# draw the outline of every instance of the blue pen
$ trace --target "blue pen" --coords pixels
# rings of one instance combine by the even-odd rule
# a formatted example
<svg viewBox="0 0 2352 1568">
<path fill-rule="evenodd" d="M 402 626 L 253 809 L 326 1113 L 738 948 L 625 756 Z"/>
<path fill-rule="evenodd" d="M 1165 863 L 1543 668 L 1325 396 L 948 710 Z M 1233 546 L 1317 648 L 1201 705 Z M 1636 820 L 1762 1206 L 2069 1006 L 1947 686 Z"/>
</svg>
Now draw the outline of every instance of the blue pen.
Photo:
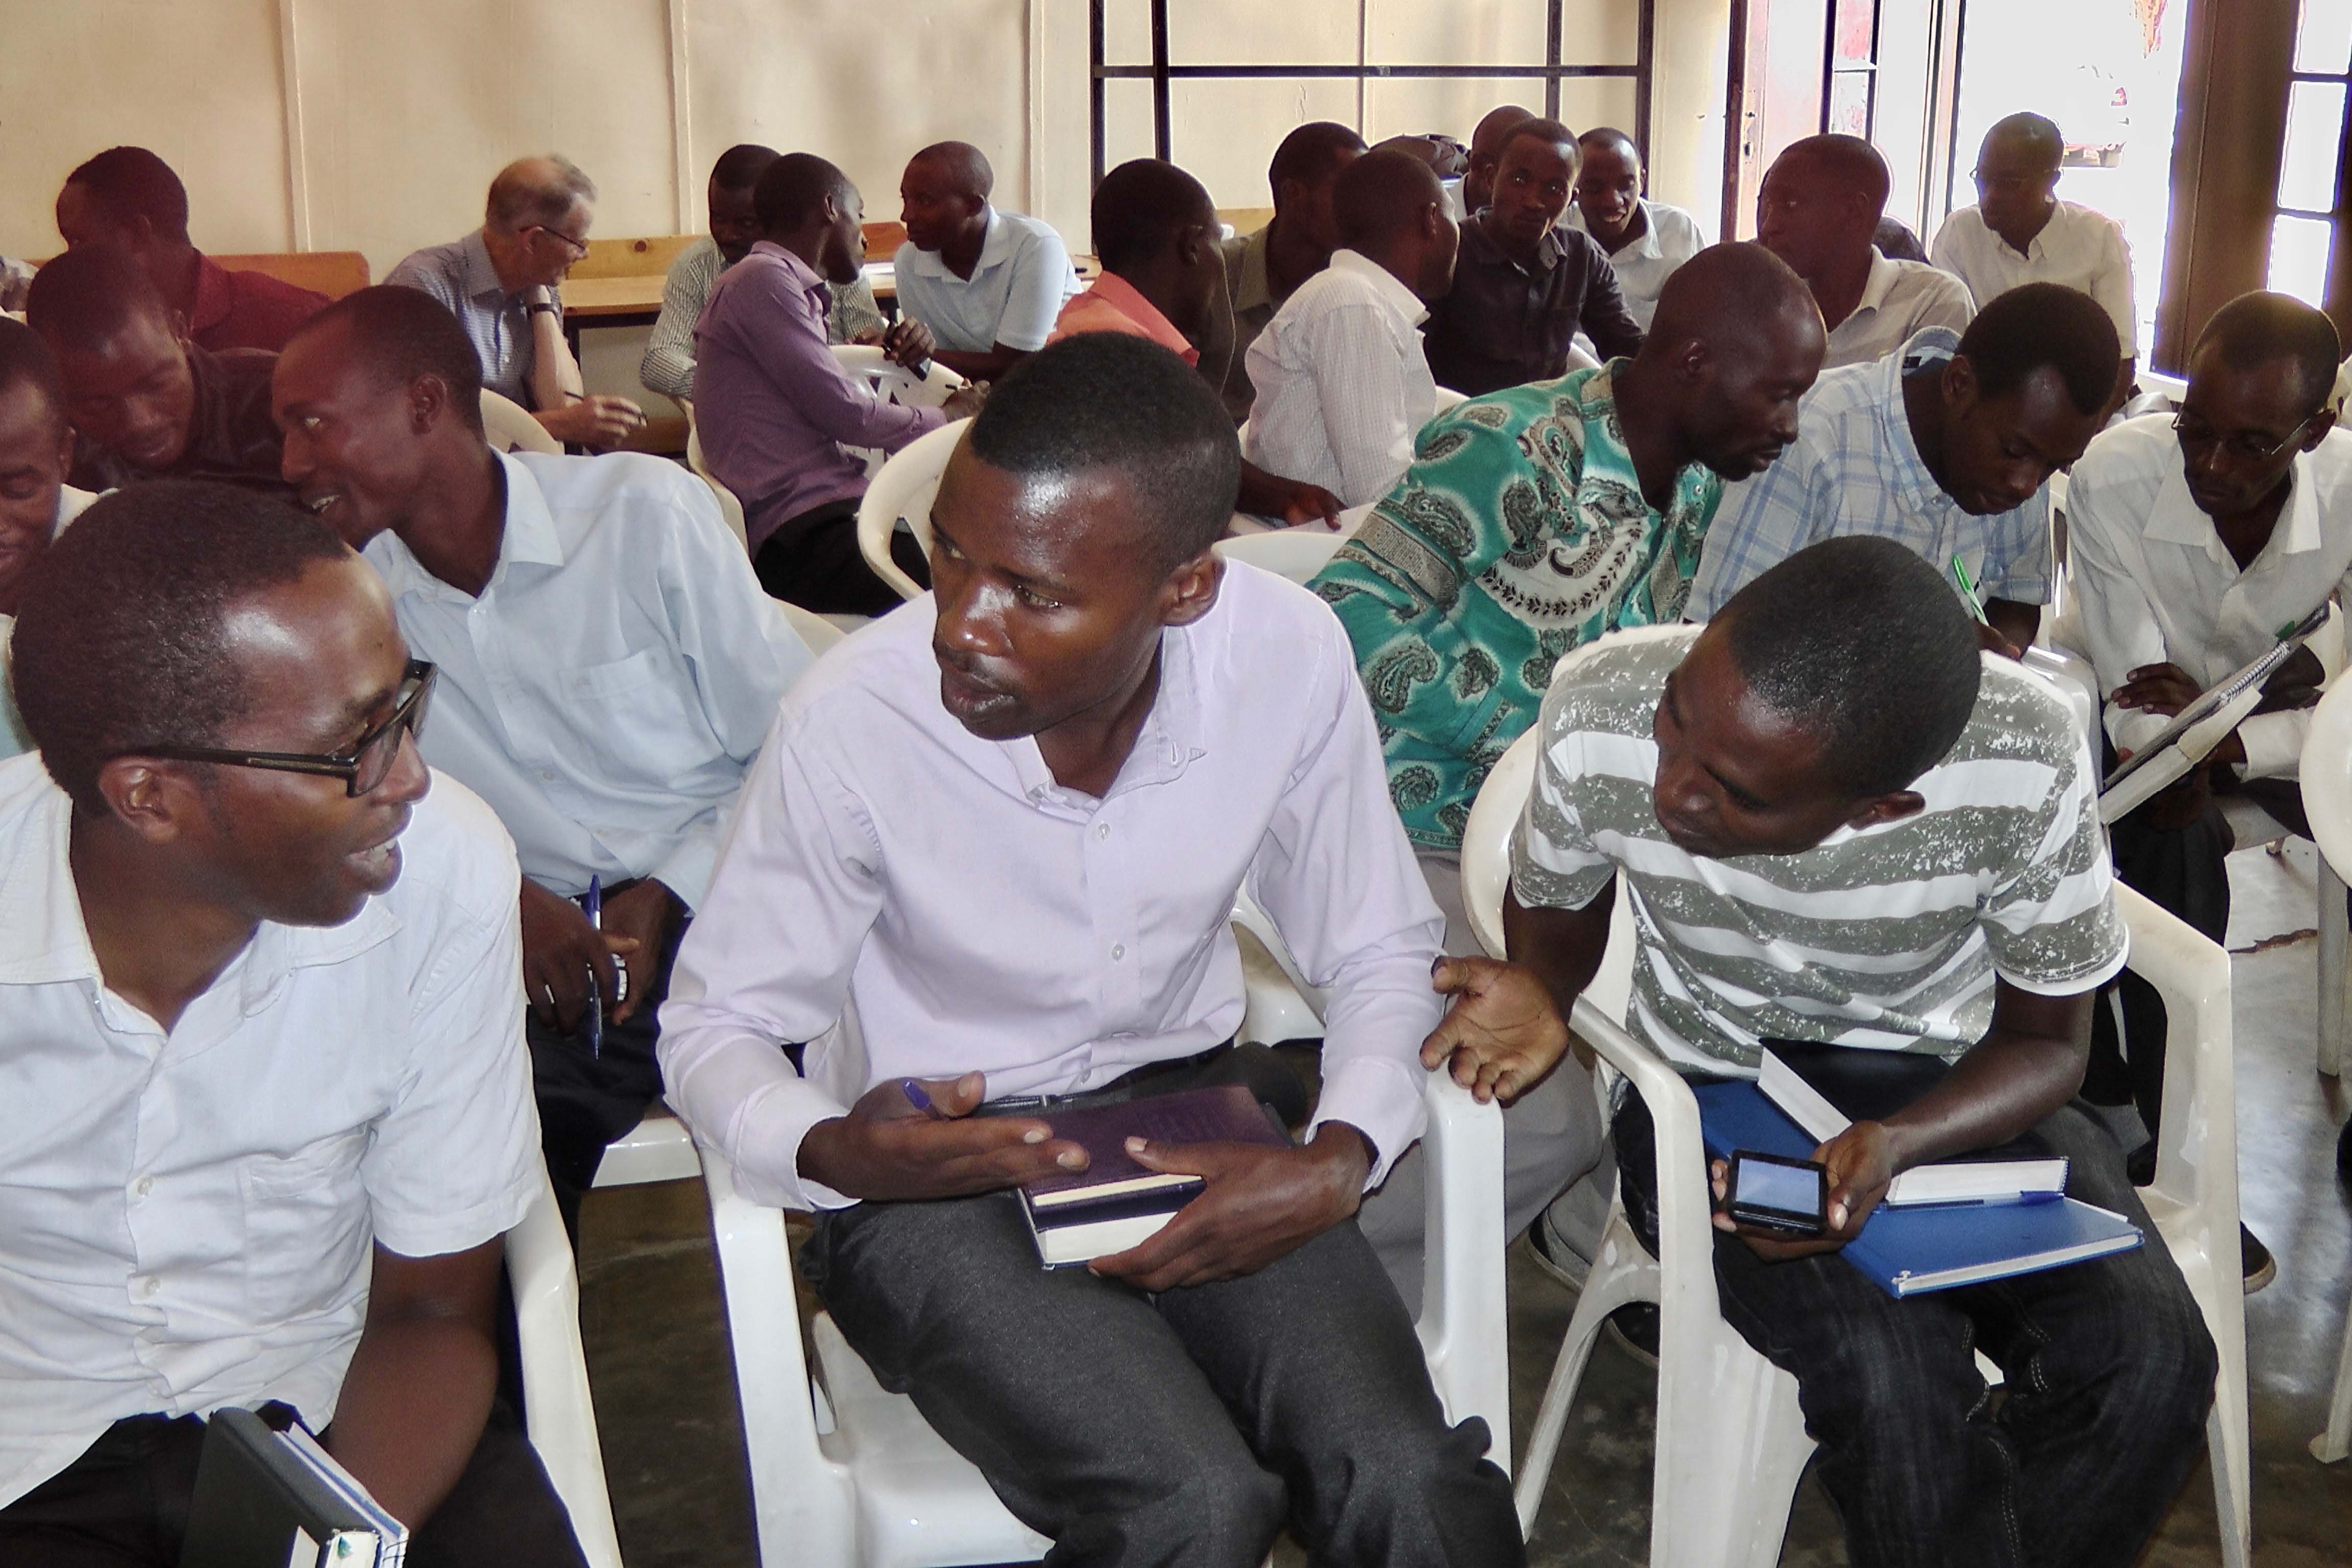
<svg viewBox="0 0 2352 1568">
<path fill-rule="evenodd" d="M 950 1118 L 938 1108 L 919 1081 L 912 1077 L 899 1079 L 899 1086 L 904 1095 L 914 1108 L 933 1120 L 946 1120 Z"/>
<path fill-rule="evenodd" d="M 593 965 L 589 976 L 588 1011 L 585 1026 L 592 1057 L 600 1057 L 603 1033 L 603 1000 Z M 583 910 L 593 930 L 601 932 L 601 911 L 602 899 L 601 878 L 593 874 L 591 883 L 583 901 Z"/>
</svg>

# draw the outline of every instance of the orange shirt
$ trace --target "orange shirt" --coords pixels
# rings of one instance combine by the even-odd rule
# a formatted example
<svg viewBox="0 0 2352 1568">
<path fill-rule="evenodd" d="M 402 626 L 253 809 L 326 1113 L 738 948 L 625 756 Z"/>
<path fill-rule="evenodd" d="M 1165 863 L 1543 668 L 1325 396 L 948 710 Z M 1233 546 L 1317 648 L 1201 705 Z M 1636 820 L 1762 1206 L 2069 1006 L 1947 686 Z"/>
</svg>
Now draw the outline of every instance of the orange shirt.
<svg viewBox="0 0 2352 1568">
<path fill-rule="evenodd" d="M 1123 279 L 1105 271 L 1088 289 L 1068 300 L 1059 313 L 1047 343 L 1082 332 L 1116 331 L 1146 338 L 1180 354 L 1188 364 L 1197 364 L 1200 352 L 1150 302 Z"/>
</svg>

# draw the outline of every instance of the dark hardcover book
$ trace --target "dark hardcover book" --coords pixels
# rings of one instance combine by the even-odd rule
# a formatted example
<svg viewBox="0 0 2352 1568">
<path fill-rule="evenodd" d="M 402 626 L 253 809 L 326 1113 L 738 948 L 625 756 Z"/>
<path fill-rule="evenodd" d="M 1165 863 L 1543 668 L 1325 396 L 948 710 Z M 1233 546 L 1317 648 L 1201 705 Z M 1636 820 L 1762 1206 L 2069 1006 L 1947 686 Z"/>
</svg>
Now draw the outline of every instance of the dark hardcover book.
<svg viewBox="0 0 2352 1568">
<path fill-rule="evenodd" d="M 1135 1162 L 1124 1149 L 1127 1138 L 1139 1136 L 1156 1143 L 1242 1142 L 1287 1148 L 1290 1140 L 1273 1115 L 1244 1086 L 1230 1085 L 1142 1098 L 1120 1103 L 1055 1112 L 1045 1118 L 1056 1137 L 1082 1144 L 1090 1157 L 1087 1171 L 1045 1178 L 1019 1189 L 1023 1210 L 1047 1268 L 1079 1264 L 1134 1246 L 1158 1230 L 1205 1185 L 1197 1175 L 1155 1172 Z"/>
<path fill-rule="evenodd" d="M 1923 1053 L 1865 1049 L 1808 1042 L 1771 1041 L 1764 1048 L 1758 1088 L 1820 1143 L 1836 1136 L 1853 1121 L 1882 1121 L 1916 1101 L 1940 1083 L 1949 1069 L 1942 1059 Z M 1902 1173 L 1884 1200 L 1897 1206 L 1955 1202 L 2009 1202 L 2062 1194 L 2068 1164 L 2030 1132 L 1999 1146 L 1956 1156 Z"/>
<path fill-rule="evenodd" d="M 377 1568 L 387 1542 L 380 1526 L 389 1519 L 350 1497 L 252 1411 L 224 1407 L 208 1419 L 179 1568 Z"/>
</svg>

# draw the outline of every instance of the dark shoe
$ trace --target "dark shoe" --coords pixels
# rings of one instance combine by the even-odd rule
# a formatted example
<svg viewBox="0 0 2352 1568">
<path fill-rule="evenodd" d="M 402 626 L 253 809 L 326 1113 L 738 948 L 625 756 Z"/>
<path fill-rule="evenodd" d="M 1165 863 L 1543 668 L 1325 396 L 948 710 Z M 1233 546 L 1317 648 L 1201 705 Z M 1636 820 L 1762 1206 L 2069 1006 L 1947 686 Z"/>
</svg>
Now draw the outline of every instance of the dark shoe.
<svg viewBox="0 0 2352 1568">
<path fill-rule="evenodd" d="M 2156 1142 L 2151 1139 L 2142 1143 L 2126 1156 L 2126 1176 L 2135 1187 L 2146 1187 L 2153 1184 L 2157 1157 Z"/>
<path fill-rule="evenodd" d="M 1660 1310 L 1654 1302 L 1633 1302 L 1611 1312 L 1604 1324 L 1603 1333 L 1626 1353 L 1641 1363 L 1654 1369 L 1657 1367 L 1660 1339 Z"/>
<path fill-rule="evenodd" d="M 2341 1180 L 2352 1184 L 2352 1121 L 2347 1121 L 2340 1131 L 2336 1153 L 2336 1168 Z"/>
<path fill-rule="evenodd" d="M 2243 1293 L 2250 1295 L 2261 1289 L 2275 1279 L 2277 1271 L 2276 1262 L 2268 1248 L 2242 1224 L 2241 1233 Z"/>
<path fill-rule="evenodd" d="M 1589 1278 L 1590 1265 L 1573 1252 L 1552 1230 L 1548 1211 L 1538 1215 L 1527 1232 L 1530 1252 L 1538 1268 L 1571 1290 L 1580 1292 Z"/>
</svg>

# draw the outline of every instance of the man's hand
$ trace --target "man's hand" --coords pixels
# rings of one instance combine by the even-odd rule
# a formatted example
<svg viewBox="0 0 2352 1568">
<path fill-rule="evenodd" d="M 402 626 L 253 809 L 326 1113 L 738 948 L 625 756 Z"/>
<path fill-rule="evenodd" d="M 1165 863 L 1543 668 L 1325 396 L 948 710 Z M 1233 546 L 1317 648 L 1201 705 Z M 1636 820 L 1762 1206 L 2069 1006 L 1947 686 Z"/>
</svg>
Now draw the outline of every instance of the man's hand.
<svg viewBox="0 0 2352 1568">
<path fill-rule="evenodd" d="M 845 1116 L 819 1122 L 809 1130 L 799 1147 L 798 1166 L 801 1174 L 853 1198 L 864 1200 L 926 1200 L 983 1193 L 1087 1168 L 1087 1152 L 1076 1142 L 1053 1140 L 1049 1124 L 1036 1118 L 971 1118 L 986 1093 L 983 1075 L 973 1071 L 955 1079 L 919 1080 L 933 1106 L 929 1115 L 916 1108 L 895 1079 L 866 1091 Z"/>
<path fill-rule="evenodd" d="M 566 443 L 590 447 L 612 447 L 645 426 L 646 417 L 639 405 L 626 397 L 593 394 L 557 408 L 541 411 L 535 416 L 551 435 Z"/>
<path fill-rule="evenodd" d="M 929 328 L 919 321 L 903 317 L 882 334 L 879 342 L 887 357 L 902 367 L 912 369 L 933 358 L 936 347 L 935 338 Z"/>
<path fill-rule="evenodd" d="M 617 938 L 632 943 L 625 951 L 615 946 L 614 952 L 644 953 L 648 960 L 643 975 L 632 971 L 624 1000 L 608 1011 L 609 1021 L 619 1025 L 634 1016 L 651 989 L 652 975 L 674 922 L 684 908 L 672 890 L 655 879 L 646 878 L 604 899 L 602 908 L 602 928 L 609 945 Z M 625 961 L 616 957 L 616 964 L 626 969 Z"/>
<path fill-rule="evenodd" d="M 1318 521 L 1335 531 L 1340 525 L 1341 500 L 1335 494 L 1323 488 L 1304 482 L 1291 484 L 1282 500 L 1280 514 L 1286 525 L 1294 526 Z"/>
<path fill-rule="evenodd" d="M 1546 984 L 1526 967 L 1483 958 L 1440 957 L 1431 971 L 1433 988 L 1455 999 L 1445 1016 L 1425 1040 L 1421 1054 L 1423 1065 L 1433 1071 L 1451 1064 L 1452 1077 L 1483 1103 L 1500 1098 L 1508 1103 L 1538 1082 L 1555 1067 L 1570 1042 L 1568 1029 Z"/>
<path fill-rule="evenodd" d="M 1980 621 L 1975 625 L 1980 647 L 2001 657 L 2015 660 L 2021 659 L 2021 650 L 1997 627 L 1989 621 Z"/>
<path fill-rule="evenodd" d="M 1834 1251 L 1854 1238 L 1896 1174 L 1889 1130 L 1876 1121 L 1858 1121 L 1814 1151 L 1811 1158 L 1827 1166 L 1829 1188 L 1824 1233 L 1820 1238 L 1793 1239 L 1776 1232 L 1740 1227 L 1718 1206 L 1712 1219 L 1717 1229 L 1739 1236 L 1760 1258 L 1777 1261 Z M 1727 1198 L 1728 1165 L 1717 1160 L 1709 1167 L 1715 1203 L 1721 1205 Z"/>
<path fill-rule="evenodd" d="M 2112 693 L 2109 700 L 2116 706 L 2145 710 L 2167 718 L 2176 716 L 2202 692 L 2198 683 L 2179 665 L 2168 662 L 2137 668 L 2128 672 L 2126 682 Z"/>
<path fill-rule="evenodd" d="M 1096 1259 L 1091 1270 L 1153 1292 L 1245 1276 L 1265 1267 L 1356 1213 L 1371 1161 L 1370 1145 L 1361 1133 L 1343 1123 L 1327 1122 L 1303 1149 L 1234 1143 L 1152 1144 L 1138 1137 L 1128 1140 L 1128 1154 L 1150 1170 L 1201 1174 L 1208 1184 L 1160 1231 L 1132 1249 Z"/>
<path fill-rule="evenodd" d="M 607 1003 L 619 993 L 615 959 L 639 951 L 639 938 L 613 931 L 599 931 L 576 904 L 524 878 L 520 895 L 522 969 L 527 1005 L 541 1024 L 568 1035 L 577 1029 L 585 1011 L 592 982 Z"/>
<path fill-rule="evenodd" d="M 942 405 L 943 411 L 948 420 L 952 421 L 975 416 L 986 402 L 987 385 L 982 383 L 969 383 L 950 393 Z"/>
</svg>

